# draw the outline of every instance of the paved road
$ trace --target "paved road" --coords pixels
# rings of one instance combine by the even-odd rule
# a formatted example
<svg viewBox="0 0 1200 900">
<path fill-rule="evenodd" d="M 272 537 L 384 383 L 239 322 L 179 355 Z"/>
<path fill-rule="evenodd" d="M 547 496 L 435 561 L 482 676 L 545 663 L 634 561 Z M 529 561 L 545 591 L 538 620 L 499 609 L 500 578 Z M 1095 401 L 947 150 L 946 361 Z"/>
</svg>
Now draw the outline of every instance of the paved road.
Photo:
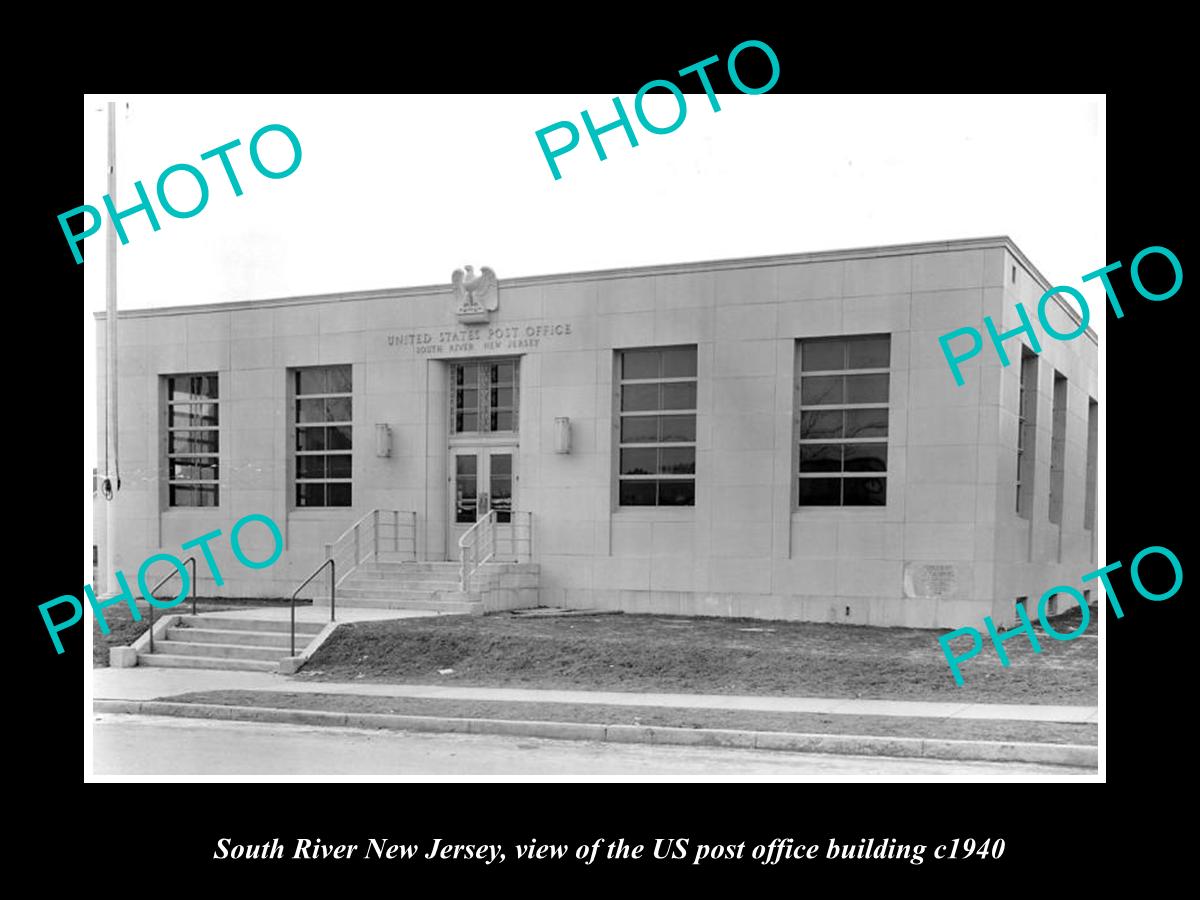
<svg viewBox="0 0 1200 900">
<path fill-rule="evenodd" d="M 455 778 L 473 776 L 488 778 L 662 780 L 857 780 L 861 779 L 980 780 L 1028 780 L 1095 775 L 1094 770 L 1024 764 L 969 763 L 712 748 L 582 742 L 485 735 L 430 734 L 104 714 L 94 715 L 94 774 L 140 777 L 159 775 L 315 775 Z"/>
</svg>

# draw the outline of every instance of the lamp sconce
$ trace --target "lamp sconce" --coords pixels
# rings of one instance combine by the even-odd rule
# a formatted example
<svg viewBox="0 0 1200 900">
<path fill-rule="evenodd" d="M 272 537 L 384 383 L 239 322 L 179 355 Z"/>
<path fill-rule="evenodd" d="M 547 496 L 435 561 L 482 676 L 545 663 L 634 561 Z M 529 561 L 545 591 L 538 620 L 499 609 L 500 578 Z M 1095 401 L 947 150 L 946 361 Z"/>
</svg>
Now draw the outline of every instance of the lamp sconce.
<svg viewBox="0 0 1200 900">
<path fill-rule="evenodd" d="M 555 452 L 561 454 L 566 454 L 570 453 L 571 438 L 570 417 L 556 417 L 554 421 L 554 442 Z"/>
<path fill-rule="evenodd" d="M 376 432 L 376 457 L 386 458 L 391 456 L 392 434 L 389 424 L 376 424 L 375 428 Z"/>
</svg>

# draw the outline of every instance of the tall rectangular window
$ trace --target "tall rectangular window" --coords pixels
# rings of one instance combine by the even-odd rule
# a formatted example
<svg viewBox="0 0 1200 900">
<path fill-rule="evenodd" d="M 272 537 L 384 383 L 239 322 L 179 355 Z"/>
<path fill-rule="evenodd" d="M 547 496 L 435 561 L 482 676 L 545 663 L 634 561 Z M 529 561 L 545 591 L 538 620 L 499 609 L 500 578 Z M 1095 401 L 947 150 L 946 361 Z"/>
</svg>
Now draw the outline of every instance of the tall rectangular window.
<svg viewBox="0 0 1200 900">
<path fill-rule="evenodd" d="M 890 335 L 863 336 L 799 340 L 796 378 L 798 463 L 796 474 L 798 506 L 877 506 L 886 504 L 889 399 L 890 387 Z"/>
<path fill-rule="evenodd" d="M 1049 520 L 1054 523 L 1062 523 L 1066 434 L 1067 400 L 1067 378 L 1055 370 L 1054 376 L 1050 476 Z"/>
<path fill-rule="evenodd" d="M 350 365 L 293 369 L 295 413 L 295 503 L 297 507 L 348 507 L 352 505 L 352 369 Z"/>
<path fill-rule="evenodd" d="M 619 437 L 618 457 L 619 473 L 618 501 L 620 506 L 695 506 L 695 486 L 697 383 L 697 352 L 695 346 L 618 351 Z"/>
<path fill-rule="evenodd" d="M 1095 529 L 1097 504 L 1098 460 L 1098 404 L 1096 400 L 1089 398 L 1087 428 L 1087 453 L 1084 521 L 1084 527 L 1088 529 Z"/>
<path fill-rule="evenodd" d="M 218 376 L 214 374 L 191 374 L 166 377 L 167 456 L 168 506 L 173 507 L 215 507 L 219 505 L 219 405 Z"/>
<path fill-rule="evenodd" d="M 451 363 L 451 427 L 454 434 L 475 433 L 516 432 L 518 419 L 518 360 L 492 360 Z"/>
<path fill-rule="evenodd" d="M 1037 402 L 1037 356 L 1022 344 L 1018 409 L 1017 464 L 1015 495 L 1015 506 L 1018 516 L 1030 519 L 1033 495 Z"/>
</svg>

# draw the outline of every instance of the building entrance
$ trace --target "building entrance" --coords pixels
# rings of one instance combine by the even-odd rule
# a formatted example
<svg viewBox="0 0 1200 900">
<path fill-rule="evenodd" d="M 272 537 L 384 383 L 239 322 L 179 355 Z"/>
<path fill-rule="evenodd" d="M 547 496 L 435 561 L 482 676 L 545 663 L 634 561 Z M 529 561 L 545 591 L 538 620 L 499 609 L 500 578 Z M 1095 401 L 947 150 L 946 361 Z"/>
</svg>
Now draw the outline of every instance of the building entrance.
<svg viewBox="0 0 1200 900">
<path fill-rule="evenodd" d="M 449 367 L 451 408 L 449 444 L 449 496 L 447 557 L 452 560 L 459 559 L 458 540 L 481 518 L 494 510 L 497 524 L 510 525 L 517 500 L 517 485 L 519 370 L 517 358 L 454 361 Z"/>
</svg>

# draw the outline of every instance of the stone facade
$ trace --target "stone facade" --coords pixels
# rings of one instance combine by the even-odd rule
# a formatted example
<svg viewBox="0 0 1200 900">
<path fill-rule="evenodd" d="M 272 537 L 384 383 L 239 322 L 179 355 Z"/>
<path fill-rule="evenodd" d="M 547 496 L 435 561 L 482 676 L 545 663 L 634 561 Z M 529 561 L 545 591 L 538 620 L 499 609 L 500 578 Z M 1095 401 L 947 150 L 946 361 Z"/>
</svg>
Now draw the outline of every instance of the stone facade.
<svg viewBox="0 0 1200 900">
<path fill-rule="evenodd" d="M 981 329 L 984 314 L 1015 329 L 1017 301 L 1033 314 L 1048 284 L 1010 240 L 999 238 L 527 278 L 506 278 L 501 260 L 499 306 L 486 325 L 459 325 L 449 285 L 120 313 L 120 434 L 123 486 L 117 502 L 116 566 L 132 576 L 144 558 L 220 527 L 223 535 L 246 513 L 266 513 L 286 536 L 283 557 L 269 569 L 253 571 L 235 562 L 226 539 L 213 544 L 226 583 L 217 588 L 201 560 L 200 596 L 286 596 L 322 561 L 325 546 L 373 507 L 417 512 L 419 559 L 453 559 L 450 363 L 492 356 L 519 359 L 514 505 L 533 514 L 533 561 L 540 564 L 539 600 L 543 605 L 922 627 L 978 625 L 985 614 L 1011 624 L 1016 597 L 1038 598 L 1049 586 L 1074 583 L 1097 564 L 1095 529 L 1085 528 L 1089 400 L 1097 397 L 1097 344 L 1091 332 L 1067 343 L 1044 339 L 1036 368 L 1037 422 L 1031 427 L 1029 516 L 1018 515 L 1015 506 L 1021 337 L 1005 342 L 1014 364 L 1003 368 L 990 348 L 963 365 L 965 386 L 956 387 L 937 337 L 963 325 Z M 886 504 L 879 506 L 798 506 L 796 354 L 803 338 L 877 334 L 891 335 Z M 681 345 L 696 346 L 695 506 L 623 507 L 617 503 L 618 351 Z M 353 377 L 352 508 L 295 508 L 291 368 L 350 364 Z M 220 385 L 220 505 L 216 508 L 167 508 L 165 375 L 216 372 Z M 1051 460 L 1056 434 L 1064 435 L 1060 523 L 1050 521 Z M 104 329 L 98 328 L 99 447 L 104 441 Z M 265 529 L 246 529 L 246 553 L 260 560 L 271 552 Z M 555 452 L 555 419 L 570 417 L 570 452 Z M 1054 433 L 1055 372 L 1066 378 L 1059 430 Z M 1074 330 L 1064 307 L 1050 303 L 1050 321 L 1062 332 Z M 391 455 L 376 455 L 376 427 L 390 426 Z M 103 541 L 104 503 L 96 502 L 97 542 Z"/>
</svg>

